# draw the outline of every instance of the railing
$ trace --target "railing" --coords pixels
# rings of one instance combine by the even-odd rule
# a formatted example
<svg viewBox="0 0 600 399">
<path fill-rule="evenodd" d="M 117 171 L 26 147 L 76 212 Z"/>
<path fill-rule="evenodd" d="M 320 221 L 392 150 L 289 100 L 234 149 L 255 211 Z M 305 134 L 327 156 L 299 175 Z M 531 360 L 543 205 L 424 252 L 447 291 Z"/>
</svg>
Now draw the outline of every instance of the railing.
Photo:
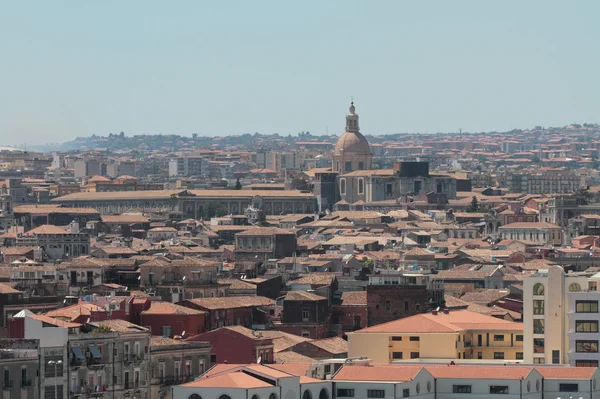
<svg viewBox="0 0 600 399">
<path fill-rule="evenodd" d="M 30 387 L 32 384 L 32 380 L 30 379 L 24 379 L 26 380 L 21 380 L 21 387 Z"/>
<path fill-rule="evenodd" d="M 6 390 L 7 389 L 12 389 L 13 385 L 13 381 L 11 380 L 4 380 L 2 385 L 2 389 Z"/>
</svg>

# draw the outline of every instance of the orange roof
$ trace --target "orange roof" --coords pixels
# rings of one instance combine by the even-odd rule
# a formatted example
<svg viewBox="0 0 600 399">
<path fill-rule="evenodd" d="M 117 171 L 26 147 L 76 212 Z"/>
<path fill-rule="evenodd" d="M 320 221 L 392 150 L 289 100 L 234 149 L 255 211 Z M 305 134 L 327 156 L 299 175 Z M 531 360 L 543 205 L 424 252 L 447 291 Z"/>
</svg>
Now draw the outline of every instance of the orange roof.
<svg viewBox="0 0 600 399">
<path fill-rule="evenodd" d="M 172 303 L 159 301 L 151 301 L 151 305 L 149 309 L 142 312 L 142 315 L 201 315 L 205 313 L 201 311 L 189 308 Z"/>
<path fill-rule="evenodd" d="M 535 369 L 546 379 L 590 379 L 596 371 L 598 369 L 595 367 L 563 367 L 541 366 Z"/>
<path fill-rule="evenodd" d="M 230 388 L 238 388 L 247 389 L 272 387 L 273 385 L 240 371 L 228 373 L 208 378 L 196 380 L 182 385 L 184 387 L 207 388 L 219 388 L 223 389 Z"/>
<path fill-rule="evenodd" d="M 56 235 L 71 234 L 73 234 L 68 231 L 60 227 L 53 225 L 42 225 L 29 231 L 24 234 L 28 236 L 32 235 L 43 234 Z"/>
<path fill-rule="evenodd" d="M 69 319 L 71 322 L 81 316 L 91 316 L 92 312 L 101 312 L 106 310 L 104 308 L 91 303 L 79 303 L 77 304 L 61 308 L 47 312 L 45 315 L 50 317 L 57 318 L 64 318 Z"/>
<path fill-rule="evenodd" d="M 523 327 L 522 323 L 517 323 L 465 310 L 458 310 L 456 311 L 451 311 L 447 314 L 440 311 L 436 316 L 431 313 L 421 314 L 408 317 L 359 330 L 353 333 L 451 333 L 469 330 L 523 331 Z"/>
<path fill-rule="evenodd" d="M 534 370 L 534 367 L 528 366 L 503 366 L 459 365 L 434 365 L 430 366 L 425 366 L 426 370 L 430 372 L 434 378 L 473 379 L 483 379 L 506 380 L 526 378 Z"/>
<path fill-rule="evenodd" d="M 78 323 L 74 323 L 68 322 L 50 317 L 43 315 L 29 315 L 28 317 L 42 322 L 60 327 L 68 328 L 72 328 L 81 327 L 82 325 Z"/>
<path fill-rule="evenodd" d="M 364 366 L 360 365 L 348 365 L 344 366 L 338 371 L 333 379 L 336 381 L 411 381 L 424 367 L 421 365 L 390 365 L 378 364 L 376 365 L 368 365 Z"/>
</svg>

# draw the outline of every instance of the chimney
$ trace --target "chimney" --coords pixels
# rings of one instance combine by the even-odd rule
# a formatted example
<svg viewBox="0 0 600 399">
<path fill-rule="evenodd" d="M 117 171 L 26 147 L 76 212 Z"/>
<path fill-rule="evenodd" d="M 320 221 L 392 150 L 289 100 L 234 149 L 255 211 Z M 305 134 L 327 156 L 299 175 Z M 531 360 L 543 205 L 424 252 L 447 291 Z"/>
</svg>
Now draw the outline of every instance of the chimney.
<svg viewBox="0 0 600 399">
<path fill-rule="evenodd" d="M 436 310 L 432 310 L 432 315 L 438 315 L 438 311 Z"/>
<path fill-rule="evenodd" d="M 444 315 L 445 314 L 449 314 L 449 308 L 448 310 L 447 308 L 443 310 Z"/>
</svg>

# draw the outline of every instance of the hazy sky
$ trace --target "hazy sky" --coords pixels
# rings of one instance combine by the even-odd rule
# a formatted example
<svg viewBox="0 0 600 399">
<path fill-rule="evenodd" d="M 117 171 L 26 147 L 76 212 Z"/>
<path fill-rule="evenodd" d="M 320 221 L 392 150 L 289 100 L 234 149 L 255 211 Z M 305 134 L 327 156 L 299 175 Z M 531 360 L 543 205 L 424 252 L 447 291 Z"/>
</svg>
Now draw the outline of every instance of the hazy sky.
<svg viewBox="0 0 600 399">
<path fill-rule="evenodd" d="M 78 136 L 123 131 L 128 135 L 150 133 L 221 135 L 249 132 L 295 134 L 300 131 L 341 133 L 351 95 L 361 116 L 361 131 L 368 133 L 504 130 L 542 125 L 548 126 L 600 121 L 600 54 L 598 50 L 600 1 L 453 1 L 392 0 L 336 1 L 197 1 L 56 1 L 0 1 L 0 144 L 61 142 Z"/>
</svg>

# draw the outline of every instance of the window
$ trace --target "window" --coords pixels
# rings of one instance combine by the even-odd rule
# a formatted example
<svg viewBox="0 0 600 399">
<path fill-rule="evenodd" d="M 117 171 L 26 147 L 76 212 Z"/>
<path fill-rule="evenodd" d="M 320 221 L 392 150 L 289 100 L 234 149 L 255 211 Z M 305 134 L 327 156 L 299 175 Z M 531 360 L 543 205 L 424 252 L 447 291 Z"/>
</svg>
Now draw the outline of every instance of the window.
<svg viewBox="0 0 600 399">
<path fill-rule="evenodd" d="M 534 357 L 533 359 L 533 363 L 536 364 L 545 364 L 545 359 L 542 357 Z"/>
<path fill-rule="evenodd" d="M 598 367 L 598 361 L 596 360 L 576 360 L 576 367 Z"/>
<path fill-rule="evenodd" d="M 509 389 L 508 386 L 499 386 L 494 385 L 490 386 L 490 394 L 507 394 L 509 393 Z"/>
<path fill-rule="evenodd" d="M 404 301 L 404 310 L 407 311 L 409 310 L 409 303 L 408 301 Z"/>
<path fill-rule="evenodd" d="M 354 389 L 337 389 L 337 396 L 340 397 L 354 397 Z"/>
<path fill-rule="evenodd" d="M 533 322 L 534 334 L 544 334 L 545 330 L 545 320 L 543 319 L 534 319 Z"/>
<path fill-rule="evenodd" d="M 523 342 L 523 335 L 516 335 L 516 341 L 519 342 Z"/>
<path fill-rule="evenodd" d="M 305 390 L 302 396 L 302 399 L 312 399 L 312 395 L 310 391 L 309 390 Z"/>
<path fill-rule="evenodd" d="M 504 356 L 504 352 L 494 352 L 494 359 L 499 360 L 501 360 L 505 358 Z"/>
<path fill-rule="evenodd" d="M 562 383 L 560 384 L 559 385 L 559 391 L 562 392 L 578 392 L 578 384 L 576 383 Z"/>
<path fill-rule="evenodd" d="M 543 315 L 544 313 L 544 300 L 534 300 L 533 303 L 533 314 L 536 315 Z"/>
<path fill-rule="evenodd" d="M 453 385 L 453 393 L 471 393 L 471 385 Z"/>
<path fill-rule="evenodd" d="M 402 341 L 402 337 L 400 336 L 394 336 L 390 339 L 393 341 Z"/>
<path fill-rule="evenodd" d="M 386 301 L 385 304 L 385 310 L 389 310 L 387 311 L 391 310 L 391 303 L 390 301 Z"/>
<path fill-rule="evenodd" d="M 403 359 L 403 352 L 392 352 L 392 359 Z"/>
<path fill-rule="evenodd" d="M 596 301 L 576 301 L 576 312 L 579 313 L 598 313 L 598 302 Z"/>
<path fill-rule="evenodd" d="M 358 169 L 360 170 L 364 170 L 364 164 L 361 160 L 358 164 Z M 355 121 L 354 121 L 355 123 L 357 122 Z"/>
<path fill-rule="evenodd" d="M 494 335 L 494 341 L 504 341 L 504 335 Z"/>
<path fill-rule="evenodd" d="M 386 184 L 386 193 L 385 191 L 386 196 L 391 196 L 393 193 L 392 188 L 393 188 L 392 184 Z"/>
<path fill-rule="evenodd" d="M 166 337 L 170 337 L 171 335 L 171 326 L 162 326 L 162 336 Z"/>
<path fill-rule="evenodd" d="M 324 373 L 327 374 L 331 373 L 331 365 L 325 365 L 324 368 Z"/>
<path fill-rule="evenodd" d="M 552 350 L 552 364 L 560 364 L 560 351 L 558 350 Z"/>
<path fill-rule="evenodd" d="M 302 337 L 306 338 L 310 338 L 310 331 L 306 330 L 303 330 L 301 334 Z"/>
<path fill-rule="evenodd" d="M 576 332 L 595 333 L 599 332 L 598 331 L 598 322 L 597 320 L 595 321 L 576 321 Z"/>
<path fill-rule="evenodd" d="M 410 352 L 410 359 L 416 359 L 420 357 L 420 353 L 418 352 Z"/>
<path fill-rule="evenodd" d="M 360 178 L 359 180 L 358 178 L 358 193 L 359 195 L 364 194 L 364 179 Z"/>
<path fill-rule="evenodd" d="M 367 390 L 367 397 L 370 398 L 385 398 L 385 390 Z"/>
<path fill-rule="evenodd" d="M 188 399 L 202 399 L 200 395 L 196 394 L 193 394 L 189 396 Z"/>
<path fill-rule="evenodd" d="M 576 352 L 583 353 L 598 353 L 598 341 L 596 340 L 577 340 L 576 343 Z"/>
<path fill-rule="evenodd" d="M 303 308 L 302 311 L 302 320 L 304 321 L 308 321 L 309 319 L 309 309 L 307 308 Z"/>
<path fill-rule="evenodd" d="M 319 394 L 319 399 L 329 399 L 329 395 L 327 389 L 323 388 L 322 388 Z"/>
<path fill-rule="evenodd" d="M 408 339 L 411 341 L 418 341 L 416 342 L 420 341 L 420 337 L 416 336 L 412 336 Z"/>
<path fill-rule="evenodd" d="M 577 292 L 581 291 L 581 286 L 577 283 L 571 283 L 569 287 L 569 292 Z"/>
<path fill-rule="evenodd" d="M 340 179 L 340 193 L 341 195 L 345 195 L 346 193 L 346 180 L 344 179 Z"/>
<path fill-rule="evenodd" d="M 516 360 L 523 360 L 523 352 L 516 352 Z"/>
<path fill-rule="evenodd" d="M 410 389 L 406 388 L 407 389 L 403 389 L 403 397 L 409 397 L 410 395 Z"/>
</svg>

